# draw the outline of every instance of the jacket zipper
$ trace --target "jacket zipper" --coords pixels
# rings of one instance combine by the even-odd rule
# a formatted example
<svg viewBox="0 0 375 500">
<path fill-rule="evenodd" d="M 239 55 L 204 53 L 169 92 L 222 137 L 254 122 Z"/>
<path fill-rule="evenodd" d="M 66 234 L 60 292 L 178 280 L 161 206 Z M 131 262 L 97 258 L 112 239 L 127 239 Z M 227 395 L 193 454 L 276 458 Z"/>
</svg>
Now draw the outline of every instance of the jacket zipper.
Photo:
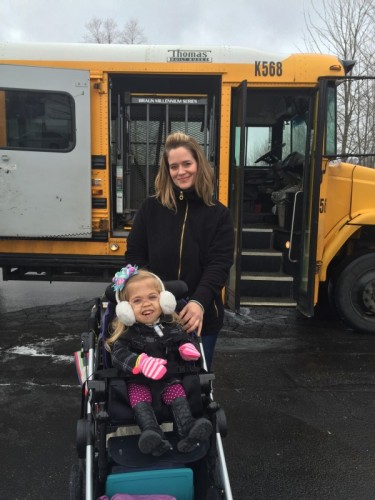
<svg viewBox="0 0 375 500">
<path fill-rule="evenodd" d="M 182 262 L 182 252 L 184 236 L 185 228 L 188 212 L 188 202 L 186 199 L 186 206 L 184 219 L 181 234 L 179 260 L 178 279 L 180 279 Z M 183 193 L 184 192 L 180 191 L 179 199 L 182 201 L 184 198 Z"/>
<path fill-rule="evenodd" d="M 216 316 L 218 319 L 219 315 L 218 309 L 215 298 L 214 301 L 213 301 L 216 313 Z"/>
</svg>

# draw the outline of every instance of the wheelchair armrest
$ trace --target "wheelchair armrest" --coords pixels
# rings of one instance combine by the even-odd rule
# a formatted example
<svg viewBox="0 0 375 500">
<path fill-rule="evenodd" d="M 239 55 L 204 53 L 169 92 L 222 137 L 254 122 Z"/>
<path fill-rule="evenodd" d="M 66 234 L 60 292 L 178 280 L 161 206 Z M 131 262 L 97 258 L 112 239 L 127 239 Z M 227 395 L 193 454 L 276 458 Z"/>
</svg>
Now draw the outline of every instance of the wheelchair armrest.
<svg viewBox="0 0 375 500">
<path fill-rule="evenodd" d="M 88 389 L 91 393 L 91 400 L 94 402 L 101 402 L 106 401 L 106 384 L 104 380 L 89 380 L 87 383 L 87 387 Z"/>
<path fill-rule="evenodd" d="M 206 373 L 199 373 L 199 379 L 202 393 L 207 395 L 211 393 L 212 389 L 212 382 L 215 378 L 215 376 L 212 372 L 208 372 Z"/>
</svg>

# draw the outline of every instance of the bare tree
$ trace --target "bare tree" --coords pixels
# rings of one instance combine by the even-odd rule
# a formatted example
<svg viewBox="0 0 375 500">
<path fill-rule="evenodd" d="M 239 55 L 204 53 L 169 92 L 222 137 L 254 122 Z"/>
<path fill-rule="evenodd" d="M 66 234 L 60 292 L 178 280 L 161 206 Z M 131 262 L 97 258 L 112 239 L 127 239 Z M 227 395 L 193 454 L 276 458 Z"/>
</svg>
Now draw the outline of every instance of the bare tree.
<svg viewBox="0 0 375 500">
<path fill-rule="evenodd" d="M 84 39 L 86 42 L 97 43 L 117 43 L 119 38 L 120 34 L 119 30 L 117 28 L 117 24 L 112 18 L 108 18 L 104 20 L 94 17 L 90 22 L 85 25 L 88 32 L 84 35 Z"/>
<path fill-rule="evenodd" d="M 85 26 L 87 33 L 83 34 L 84 41 L 91 43 L 98 43 L 102 44 L 107 43 L 139 44 L 147 42 L 146 41 L 143 30 L 136 19 L 132 19 L 126 23 L 125 28 L 121 31 L 113 18 L 102 19 L 94 17 Z"/>
<path fill-rule="evenodd" d="M 352 60 L 356 61 L 352 74 L 358 76 L 370 75 L 374 72 L 375 34 L 375 5 L 373 0 L 322 0 L 320 9 L 313 0 L 310 5 L 310 11 L 305 12 L 305 22 L 307 33 L 305 40 L 306 47 L 309 51 L 335 53 L 343 60 Z M 375 95 L 374 80 L 365 80 L 361 81 L 347 81 L 338 87 L 338 140 L 341 147 L 341 154 L 350 154 L 354 156 L 375 151 L 374 110 Z M 317 20 L 313 21 L 312 12 Z"/>
<path fill-rule="evenodd" d="M 132 19 L 126 23 L 125 28 L 122 34 L 122 43 L 129 44 L 139 44 L 146 43 L 146 38 L 144 35 L 144 30 L 140 26 L 138 20 Z"/>
</svg>

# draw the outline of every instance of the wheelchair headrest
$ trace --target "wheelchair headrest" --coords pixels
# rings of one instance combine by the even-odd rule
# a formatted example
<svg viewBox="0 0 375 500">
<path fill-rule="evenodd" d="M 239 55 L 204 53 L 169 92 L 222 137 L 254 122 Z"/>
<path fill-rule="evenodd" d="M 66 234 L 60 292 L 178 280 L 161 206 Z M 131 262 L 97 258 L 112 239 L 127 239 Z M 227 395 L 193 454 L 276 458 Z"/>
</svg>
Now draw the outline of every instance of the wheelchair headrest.
<svg viewBox="0 0 375 500">
<path fill-rule="evenodd" d="M 182 298 L 186 298 L 188 293 L 188 289 L 187 285 L 184 281 L 180 280 L 173 280 L 169 281 L 163 281 L 164 286 L 166 290 L 172 293 L 175 297 L 177 301 Z M 117 303 L 116 296 L 115 292 L 112 287 L 112 283 L 106 287 L 105 294 L 107 299 L 115 304 Z"/>
</svg>

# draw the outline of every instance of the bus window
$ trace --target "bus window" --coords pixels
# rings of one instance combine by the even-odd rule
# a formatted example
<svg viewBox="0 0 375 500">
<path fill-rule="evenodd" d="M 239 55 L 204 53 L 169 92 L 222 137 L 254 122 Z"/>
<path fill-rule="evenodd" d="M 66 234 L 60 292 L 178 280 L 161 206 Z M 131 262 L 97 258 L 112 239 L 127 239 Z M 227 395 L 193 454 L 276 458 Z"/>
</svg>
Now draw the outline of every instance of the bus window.
<svg viewBox="0 0 375 500">
<path fill-rule="evenodd" d="M 293 152 L 305 154 L 307 129 L 306 122 L 306 116 L 308 108 L 308 92 L 303 90 L 279 89 L 248 89 L 248 96 L 246 136 L 247 159 L 246 163 L 248 167 L 266 168 L 278 161 L 283 160 Z"/>
<path fill-rule="evenodd" d="M 327 90 L 327 106 L 326 129 L 325 154 L 330 155 L 336 155 L 336 93 L 334 87 L 330 86 Z"/>
<path fill-rule="evenodd" d="M 0 148 L 4 147 L 5 146 L 7 141 L 6 138 L 6 123 L 5 102 L 5 92 L 0 90 Z"/>
<path fill-rule="evenodd" d="M 305 154 L 306 142 L 307 126 L 305 117 L 298 115 L 291 120 L 290 125 L 291 134 L 290 139 L 290 150 L 288 154 L 293 151 L 295 151 L 301 154 Z"/>
<path fill-rule="evenodd" d="M 246 165 L 250 166 L 256 163 L 258 168 L 269 166 L 268 158 L 262 161 L 256 161 L 272 149 L 272 141 L 273 127 L 246 127 L 246 146 L 247 150 L 246 161 Z M 284 160 L 291 152 L 297 152 L 301 154 L 305 153 L 307 127 L 305 119 L 299 116 L 284 122 L 282 128 L 282 137 L 281 141 L 282 145 L 281 157 L 276 159 Z"/>
<path fill-rule="evenodd" d="M 1 124 L 0 145 L 3 149 L 17 149 L 65 152 L 71 151 L 75 144 L 74 100 L 70 95 L 63 93 L 41 91 L 9 90 L 5 89 L 0 91 L 3 96 L 4 107 L 0 106 L 0 120 Z"/>
<path fill-rule="evenodd" d="M 246 165 L 254 165 L 257 159 L 266 153 L 271 149 L 271 143 L 272 131 L 271 127 L 247 127 L 246 131 L 246 135 L 247 139 L 246 144 L 247 146 Z M 258 167 L 267 166 L 266 162 L 263 161 L 258 163 Z"/>
</svg>

